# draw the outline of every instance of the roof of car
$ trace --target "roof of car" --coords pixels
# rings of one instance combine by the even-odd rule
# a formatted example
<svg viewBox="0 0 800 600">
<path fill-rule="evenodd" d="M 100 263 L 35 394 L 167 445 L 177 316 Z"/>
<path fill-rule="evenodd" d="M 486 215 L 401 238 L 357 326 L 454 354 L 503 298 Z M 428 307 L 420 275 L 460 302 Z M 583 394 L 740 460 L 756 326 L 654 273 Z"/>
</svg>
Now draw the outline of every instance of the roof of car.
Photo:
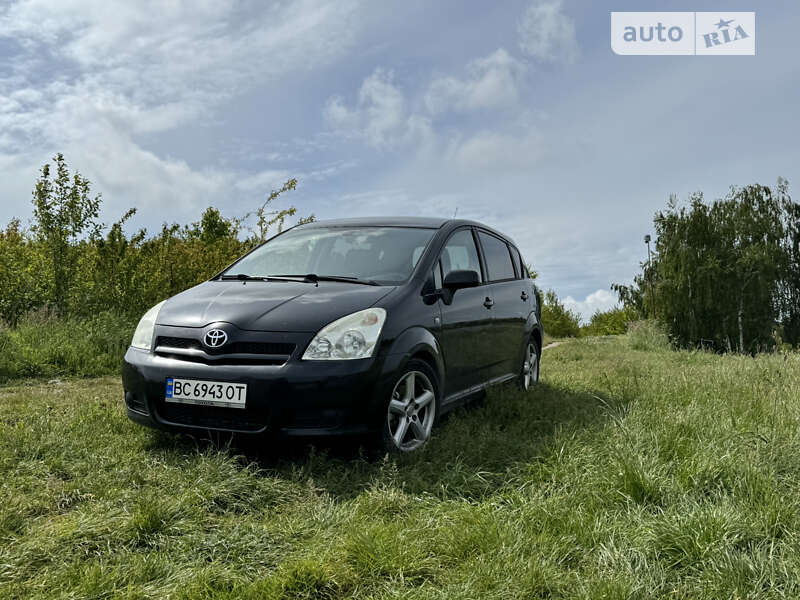
<svg viewBox="0 0 800 600">
<path fill-rule="evenodd" d="M 315 221 L 298 226 L 304 228 L 327 227 L 356 227 L 360 226 L 383 227 L 410 227 L 438 229 L 446 225 L 459 226 L 475 226 L 488 230 L 513 243 L 513 240 L 506 235 L 485 224 L 471 220 L 422 217 L 391 216 L 387 217 L 367 217 L 336 219 Z"/>
<path fill-rule="evenodd" d="M 303 225 L 304 228 L 314 227 L 361 226 L 387 226 L 406 227 L 439 228 L 449 221 L 448 219 L 436 218 L 412 217 L 365 217 L 336 219 L 316 221 Z"/>
</svg>

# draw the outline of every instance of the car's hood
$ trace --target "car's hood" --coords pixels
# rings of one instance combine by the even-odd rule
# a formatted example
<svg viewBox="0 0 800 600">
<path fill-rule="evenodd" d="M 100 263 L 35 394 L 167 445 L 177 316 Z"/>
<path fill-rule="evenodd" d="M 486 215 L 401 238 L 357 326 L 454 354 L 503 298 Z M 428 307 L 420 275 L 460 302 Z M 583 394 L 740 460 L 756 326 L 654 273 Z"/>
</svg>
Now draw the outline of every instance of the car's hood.
<svg viewBox="0 0 800 600">
<path fill-rule="evenodd" d="M 204 327 L 212 323 L 223 322 L 230 323 L 242 329 L 257 331 L 316 332 L 325 325 L 343 316 L 371 306 L 395 288 L 334 282 L 319 282 L 318 286 L 311 283 L 282 281 L 270 282 L 254 281 L 245 283 L 232 281 L 209 281 L 181 293 L 168 300 L 161 309 L 157 324 L 184 327 Z"/>
</svg>

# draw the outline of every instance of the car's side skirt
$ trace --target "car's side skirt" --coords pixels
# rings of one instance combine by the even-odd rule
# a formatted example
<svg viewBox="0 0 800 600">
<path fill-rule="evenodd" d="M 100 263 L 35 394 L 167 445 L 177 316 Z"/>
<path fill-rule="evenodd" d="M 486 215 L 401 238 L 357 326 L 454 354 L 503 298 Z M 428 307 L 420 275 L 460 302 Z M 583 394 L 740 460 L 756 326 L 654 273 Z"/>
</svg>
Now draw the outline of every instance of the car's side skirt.
<svg viewBox="0 0 800 600">
<path fill-rule="evenodd" d="M 482 391 L 489 387 L 510 381 L 518 376 L 510 372 L 510 374 L 499 376 L 461 391 L 455 393 L 443 399 L 442 404 L 443 410 L 452 408 L 456 404 L 466 398 Z"/>
</svg>

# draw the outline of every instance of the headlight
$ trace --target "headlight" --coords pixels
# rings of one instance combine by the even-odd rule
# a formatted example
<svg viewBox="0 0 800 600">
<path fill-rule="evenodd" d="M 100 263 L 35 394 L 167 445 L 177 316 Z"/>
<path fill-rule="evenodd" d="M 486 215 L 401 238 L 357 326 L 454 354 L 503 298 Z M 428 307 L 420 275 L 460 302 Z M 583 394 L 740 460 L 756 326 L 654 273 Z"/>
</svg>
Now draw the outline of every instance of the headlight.
<svg viewBox="0 0 800 600">
<path fill-rule="evenodd" d="M 348 315 L 329 324 L 319 331 L 307 348 L 303 356 L 303 360 L 342 360 L 372 357 L 386 317 L 386 311 L 381 308 L 371 308 Z"/>
<path fill-rule="evenodd" d="M 140 321 L 135 331 L 131 344 L 132 347 L 145 350 L 151 350 L 154 331 L 157 318 L 161 308 L 166 301 L 163 301 L 147 311 Z"/>
</svg>

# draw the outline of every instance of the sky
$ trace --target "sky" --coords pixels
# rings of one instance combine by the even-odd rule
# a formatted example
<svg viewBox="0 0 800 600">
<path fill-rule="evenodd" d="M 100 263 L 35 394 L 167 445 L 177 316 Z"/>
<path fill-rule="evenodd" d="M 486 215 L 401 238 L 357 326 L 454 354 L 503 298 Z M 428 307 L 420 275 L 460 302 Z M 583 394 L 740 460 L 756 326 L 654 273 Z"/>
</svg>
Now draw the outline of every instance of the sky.
<svg viewBox="0 0 800 600">
<path fill-rule="evenodd" d="M 647 255 L 643 238 L 672 193 L 682 199 L 699 190 L 708 198 L 722 197 L 732 185 L 800 181 L 800 4 L 793 0 L 762 2 L 543 0 L 466 1 L 456 0 L 247 2 L 215 1 L 0 0 L 0 227 L 15 217 L 30 220 L 30 196 L 39 168 L 59 151 L 103 195 L 103 222 L 113 223 L 131 206 L 138 210 L 129 228 L 156 230 L 164 223 L 196 221 L 207 206 L 217 207 L 228 217 L 241 217 L 259 207 L 269 192 L 291 177 L 299 178 L 298 189 L 281 198 L 275 207 L 297 206 L 299 215 L 313 214 L 319 219 L 353 216 L 414 215 L 469 218 L 481 221 L 510 235 L 539 274 L 540 286 L 553 289 L 585 318 L 615 303 L 610 284 L 629 282 Z M 756 56 L 617 56 L 610 48 L 610 11 L 756 11 Z"/>
</svg>

